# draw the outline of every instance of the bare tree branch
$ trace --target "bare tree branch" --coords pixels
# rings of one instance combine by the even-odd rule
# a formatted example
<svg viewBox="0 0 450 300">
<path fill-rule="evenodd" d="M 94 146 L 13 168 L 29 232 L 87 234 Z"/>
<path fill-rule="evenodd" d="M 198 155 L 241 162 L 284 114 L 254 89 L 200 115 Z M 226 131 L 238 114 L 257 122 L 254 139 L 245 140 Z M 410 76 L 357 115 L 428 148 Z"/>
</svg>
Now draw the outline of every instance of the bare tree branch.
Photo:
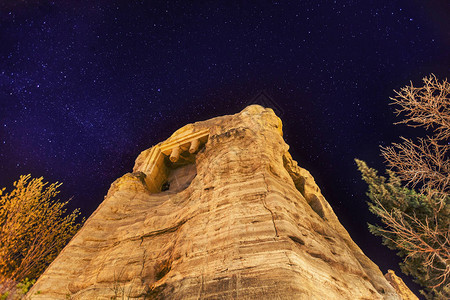
<svg viewBox="0 0 450 300">
<path fill-rule="evenodd" d="M 423 78 L 423 87 L 414 87 L 413 83 L 395 92 L 397 96 L 390 98 L 396 107 L 395 113 L 404 117 L 398 124 L 405 124 L 412 127 L 422 127 L 431 132 L 431 136 L 424 138 L 419 138 L 415 141 L 401 137 L 403 143 L 395 143 L 391 146 L 381 148 L 382 155 L 391 169 L 401 181 L 412 188 L 418 188 L 421 194 L 425 196 L 432 209 L 431 217 L 420 218 L 414 213 L 407 213 L 395 209 L 391 211 L 385 208 L 379 199 L 373 199 L 375 206 L 379 208 L 377 213 L 388 228 L 379 228 L 381 234 L 398 248 L 403 250 L 407 253 L 406 260 L 418 257 L 424 258 L 424 265 L 434 285 L 429 286 L 432 291 L 438 288 L 445 290 L 450 278 L 450 250 L 448 216 L 448 204 L 450 193 L 450 159 L 449 155 L 450 145 L 450 85 L 447 79 L 439 82 L 435 74 Z M 445 219 L 444 224 L 439 224 L 443 217 Z"/>
<path fill-rule="evenodd" d="M 441 140 L 447 140 L 450 136 L 450 117 L 449 113 L 450 105 L 450 85 L 446 79 L 441 82 L 439 82 L 433 73 L 428 77 L 423 78 L 424 86 L 417 88 L 413 86 L 412 81 L 410 86 L 402 87 L 399 92 L 395 90 L 396 96 L 391 98 L 393 104 L 399 106 L 395 111 L 397 115 L 403 114 L 406 116 L 405 119 L 399 122 L 401 124 L 406 124 L 413 127 L 417 127 L 421 126 L 425 128 L 434 130 L 434 138 Z"/>
</svg>

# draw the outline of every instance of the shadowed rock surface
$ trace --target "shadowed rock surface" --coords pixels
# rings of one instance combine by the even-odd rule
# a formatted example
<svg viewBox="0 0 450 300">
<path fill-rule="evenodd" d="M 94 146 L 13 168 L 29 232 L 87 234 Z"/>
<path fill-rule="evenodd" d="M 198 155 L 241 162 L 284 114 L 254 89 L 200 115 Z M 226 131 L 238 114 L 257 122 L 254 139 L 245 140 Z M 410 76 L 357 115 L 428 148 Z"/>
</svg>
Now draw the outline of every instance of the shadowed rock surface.
<svg viewBox="0 0 450 300">
<path fill-rule="evenodd" d="M 339 221 L 310 174 L 293 160 L 282 137 L 281 120 L 270 110 L 253 104 L 236 115 L 225 116 L 187 125 L 174 133 L 169 139 L 143 152 L 137 159 L 133 173 L 126 174 L 113 183 L 104 201 L 41 277 L 27 296 L 33 299 L 109 299 L 113 298 L 182 299 L 401 299 L 377 267 L 355 244 Z"/>
</svg>

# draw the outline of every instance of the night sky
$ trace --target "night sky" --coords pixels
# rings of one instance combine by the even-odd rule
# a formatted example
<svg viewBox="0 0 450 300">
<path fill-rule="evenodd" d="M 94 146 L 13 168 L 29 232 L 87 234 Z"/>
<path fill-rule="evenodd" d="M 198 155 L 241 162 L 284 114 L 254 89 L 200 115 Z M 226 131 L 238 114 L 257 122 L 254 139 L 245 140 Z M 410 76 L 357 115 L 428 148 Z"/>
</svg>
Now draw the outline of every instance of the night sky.
<svg viewBox="0 0 450 300">
<path fill-rule="evenodd" d="M 0 7 L 0 187 L 10 187 L 20 174 L 43 176 L 46 180 L 63 182 L 61 199 L 73 197 L 71 208 L 80 207 L 85 216 L 89 216 L 102 201 L 110 185 L 115 179 L 132 170 L 135 159 L 140 152 L 163 140 L 183 125 L 221 115 L 238 113 L 263 89 L 277 105 L 284 125 L 285 139 L 294 158 L 314 176 L 323 193 L 354 240 L 382 271 L 392 268 L 399 274 L 395 252 L 381 245 L 381 240 L 368 232 L 366 223 L 377 221 L 367 210 L 364 185 L 353 161 L 355 157 L 366 160 L 370 166 L 383 170 L 379 147 L 399 140 L 399 136 L 413 137 L 424 132 L 393 124 L 397 120 L 388 99 L 398 89 L 412 81 L 419 86 L 423 77 L 433 73 L 442 79 L 450 75 L 450 2 L 445 0 L 439 1 L 234 1 L 169 1 L 8 1 L 2 0 Z"/>
</svg>

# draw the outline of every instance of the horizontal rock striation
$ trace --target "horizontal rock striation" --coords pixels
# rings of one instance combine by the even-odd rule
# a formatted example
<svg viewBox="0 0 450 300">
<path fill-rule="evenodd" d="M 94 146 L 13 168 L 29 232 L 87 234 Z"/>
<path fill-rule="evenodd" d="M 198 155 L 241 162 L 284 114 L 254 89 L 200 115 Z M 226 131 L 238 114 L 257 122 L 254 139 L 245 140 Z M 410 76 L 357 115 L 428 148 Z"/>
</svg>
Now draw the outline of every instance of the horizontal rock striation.
<svg viewBox="0 0 450 300">
<path fill-rule="evenodd" d="M 142 153 L 137 159 L 133 173 L 126 174 L 113 183 L 104 201 L 41 277 L 27 296 L 32 299 L 132 299 L 401 299 L 374 263 L 364 255 L 340 223 L 309 172 L 299 166 L 292 158 L 282 137 L 281 120 L 270 110 L 253 104 L 236 115 L 225 116 L 187 125 L 176 132 L 167 140 Z"/>
</svg>

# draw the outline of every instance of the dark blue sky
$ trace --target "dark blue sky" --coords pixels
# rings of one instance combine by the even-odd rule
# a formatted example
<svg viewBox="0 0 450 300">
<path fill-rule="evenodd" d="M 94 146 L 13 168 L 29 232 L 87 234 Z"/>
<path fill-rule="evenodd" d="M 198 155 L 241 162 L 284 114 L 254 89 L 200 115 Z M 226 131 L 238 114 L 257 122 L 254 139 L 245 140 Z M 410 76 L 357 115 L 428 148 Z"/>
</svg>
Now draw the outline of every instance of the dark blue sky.
<svg viewBox="0 0 450 300">
<path fill-rule="evenodd" d="M 44 176 L 48 181 L 64 181 L 62 199 L 73 196 L 72 207 L 80 207 L 87 216 L 98 206 L 112 181 L 132 169 L 134 160 L 141 151 L 165 139 L 175 130 L 187 123 L 238 112 L 261 90 L 265 90 L 281 109 L 286 141 L 290 144 L 293 157 L 314 176 L 341 221 L 364 251 L 384 271 L 389 268 L 397 269 L 395 253 L 388 250 L 366 230 L 366 221 L 375 222 L 365 204 L 365 186 L 360 179 L 352 158 L 357 157 L 380 169 L 384 168 L 378 147 L 396 141 L 400 135 L 413 136 L 418 132 L 391 124 L 396 120 L 388 99 L 398 89 L 412 81 L 419 86 L 422 78 L 433 72 L 440 78 L 448 77 L 450 68 L 450 5 L 448 1 L 233 1 L 169 1 L 1 1 L 0 10 L 0 186 L 9 186 L 22 174 L 30 173 L 34 176 Z"/>
</svg>

